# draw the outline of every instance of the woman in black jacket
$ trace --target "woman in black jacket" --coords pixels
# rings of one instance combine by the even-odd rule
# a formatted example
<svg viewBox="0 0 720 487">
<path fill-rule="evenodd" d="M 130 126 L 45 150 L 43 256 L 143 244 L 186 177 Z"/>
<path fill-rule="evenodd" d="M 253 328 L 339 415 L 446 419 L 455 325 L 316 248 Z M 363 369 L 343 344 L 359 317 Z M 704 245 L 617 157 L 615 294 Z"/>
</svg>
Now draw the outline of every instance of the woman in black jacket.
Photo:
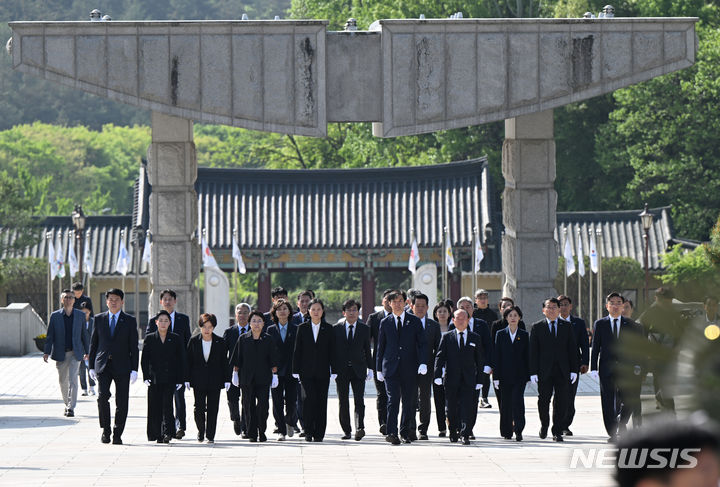
<svg viewBox="0 0 720 487">
<path fill-rule="evenodd" d="M 182 338 L 178 335 L 169 331 L 171 320 L 170 314 L 166 310 L 161 310 L 156 317 L 157 331 L 149 334 L 144 339 L 141 362 L 144 382 L 148 387 L 148 405 L 147 432 L 148 440 L 160 443 L 169 443 L 174 433 L 173 399 L 175 390 L 179 390 L 182 385 L 184 376 L 185 354 Z"/>
<path fill-rule="evenodd" d="M 233 384 L 240 387 L 242 392 L 243 410 L 246 411 L 247 431 L 250 442 L 266 442 L 267 438 L 265 433 L 269 408 L 269 396 L 270 388 L 278 385 L 277 369 L 279 353 L 274 339 L 269 334 L 262 332 L 265 322 L 263 314 L 258 311 L 253 311 L 249 317 L 251 332 L 239 337 L 233 355 L 233 374 L 232 378 Z"/>
<path fill-rule="evenodd" d="M 229 370 L 225 340 L 212 332 L 218 323 L 214 314 L 205 313 L 200 316 L 198 324 L 201 333 L 191 338 L 188 343 L 187 358 L 188 363 L 186 388 L 192 388 L 194 395 L 194 417 L 198 431 L 197 438 L 200 443 L 206 437 L 208 443 L 213 443 L 216 431 L 220 394 L 221 389 L 229 390 Z"/>
</svg>

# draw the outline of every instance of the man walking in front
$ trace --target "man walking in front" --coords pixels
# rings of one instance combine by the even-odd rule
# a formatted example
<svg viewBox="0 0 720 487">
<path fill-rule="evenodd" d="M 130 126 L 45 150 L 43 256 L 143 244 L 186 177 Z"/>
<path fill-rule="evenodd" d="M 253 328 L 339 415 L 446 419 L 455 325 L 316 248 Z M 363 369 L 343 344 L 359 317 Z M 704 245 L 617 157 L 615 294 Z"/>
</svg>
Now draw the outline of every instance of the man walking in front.
<svg viewBox="0 0 720 487">
<path fill-rule="evenodd" d="M 139 357 L 137 323 L 134 317 L 123 312 L 124 294 L 122 290 L 114 288 L 105 293 L 108 312 L 96 315 L 94 319 L 95 326 L 92 335 L 89 358 L 90 376 L 99 383 L 98 408 L 100 425 L 103 431 L 101 438 L 102 443 L 111 443 L 110 412 L 110 386 L 113 381 L 115 385 L 115 401 L 116 405 L 114 427 L 112 431 L 112 444 L 122 444 L 122 437 L 128 412 L 129 385 L 137 380 L 137 372 Z"/>
<path fill-rule="evenodd" d="M 85 332 L 85 314 L 73 307 L 75 298 L 70 289 L 62 291 L 61 298 L 62 308 L 52 313 L 48 324 L 47 335 L 44 351 L 43 359 L 46 363 L 49 357 L 56 361 L 56 367 L 58 372 L 60 387 L 65 407 L 64 416 L 73 417 L 77 400 L 78 388 L 78 374 L 80 361 L 88 359 L 89 338 Z"/>
</svg>

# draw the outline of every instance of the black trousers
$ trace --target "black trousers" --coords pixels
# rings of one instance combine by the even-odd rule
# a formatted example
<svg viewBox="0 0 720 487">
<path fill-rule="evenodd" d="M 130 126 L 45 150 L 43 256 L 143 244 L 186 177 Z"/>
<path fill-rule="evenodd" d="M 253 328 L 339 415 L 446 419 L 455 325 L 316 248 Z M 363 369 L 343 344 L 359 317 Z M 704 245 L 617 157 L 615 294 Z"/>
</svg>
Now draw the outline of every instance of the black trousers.
<svg viewBox="0 0 720 487">
<path fill-rule="evenodd" d="M 316 440 L 323 440 L 327 423 L 327 403 L 329 383 L 329 375 L 328 377 L 314 378 L 301 377 L 304 424 L 304 429 L 306 434 L 306 438 L 310 437 Z"/>
<path fill-rule="evenodd" d="M 199 434 L 206 437 L 209 440 L 214 440 L 216 431 L 220 396 L 220 389 L 203 389 L 193 388 L 194 400 L 194 419 Z"/>
<path fill-rule="evenodd" d="M 86 392 L 88 388 L 87 385 L 89 380 L 90 387 L 94 387 L 96 383 L 89 375 L 89 370 L 85 364 L 85 360 L 81 360 L 79 368 L 79 376 L 81 388 Z"/>
<path fill-rule="evenodd" d="M 342 429 L 345 434 L 350 434 L 352 430 L 350 415 L 349 400 L 349 392 L 350 386 L 352 387 L 354 403 L 354 421 L 356 431 L 360 429 L 364 429 L 364 423 L 365 407 L 364 402 L 365 378 L 357 378 L 352 369 L 348 369 L 345 374 L 338 374 L 336 381 L 336 385 L 339 402 L 339 421 Z"/>
<path fill-rule="evenodd" d="M 522 433 L 526 423 L 525 415 L 524 394 L 526 383 L 524 382 L 512 384 L 507 384 L 501 381 L 500 386 L 501 393 L 504 399 L 500 404 L 500 430 L 501 436 L 506 437 L 512 436 L 513 433 Z"/>
<path fill-rule="evenodd" d="M 242 393 L 243 407 L 246 412 L 247 426 L 247 433 L 250 438 L 258 438 L 259 434 L 264 434 L 266 430 L 269 411 L 269 393 L 270 385 L 257 385 L 252 384 L 248 385 L 241 385 Z"/>
<path fill-rule="evenodd" d="M 433 377 L 430 373 L 423 375 L 418 375 L 418 397 L 419 419 L 419 423 L 417 428 L 420 434 L 427 434 L 431 418 L 431 396 L 433 387 Z M 412 431 L 414 434 L 415 428 L 415 415 L 413 415 L 413 420 Z"/>
<path fill-rule="evenodd" d="M 280 434 L 287 435 L 287 425 L 295 425 L 297 421 L 297 380 L 290 375 L 286 376 L 278 376 L 278 386 L 271 390 L 273 405 L 273 415 L 275 422 Z"/>
<path fill-rule="evenodd" d="M 575 372 L 578 374 L 578 378 L 574 383 L 569 385 L 569 390 L 567 406 L 567 411 L 564 423 L 563 429 L 568 429 L 572 423 L 576 412 L 575 407 L 575 400 L 580 380 L 580 374 L 579 370 Z M 553 407 L 557 409 L 557 394 L 553 401 Z"/>
<path fill-rule="evenodd" d="M 230 413 L 230 419 L 234 422 L 239 421 L 241 425 L 241 431 L 247 433 L 244 406 L 241 415 L 240 402 L 241 391 L 240 388 L 233 385 L 232 384 L 226 393 L 229 411 Z"/>
<path fill-rule="evenodd" d="M 399 432 L 401 437 L 408 438 L 412 432 L 417 400 L 417 374 L 404 378 L 398 374 L 391 377 L 385 377 L 386 389 L 388 397 L 386 430 L 387 434 L 398 434 L 398 414 L 400 411 L 400 402 L 402 402 L 402 410 L 400 419 Z"/>
<path fill-rule="evenodd" d="M 447 431 L 447 426 L 446 419 L 447 421 L 446 410 L 446 402 L 444 386 L 439 386 L 433 383 L 433 398 L 435 407 L 436 417 L 439 432 Z"/>
<path fill-rule="evenodd" d="M 565 419 L 567 412 L 567 406 L 569 395 L 569 390 L 570 380 L 569 375 L 564 375 L 558 366 L 554 365 L 551 373 L 546 376 L 539 377 L 538 388 L 538 411 L 542 427 L 548 427 L 550 420 L 550 403 L 554 392 L 555 400 L 553 404 L 552 427 L 551 431 L 554 436 L 561 436 L 565 426 Z"/>
<path fill-rule="evenodd" d="M 470 434 L 473 434 L 472 431 L 475 425 L 477 417 L 477 412 L 479 403 L 480 395 L 480 391 L 475 389 L 473 385 L 473 397 L 474 399 L 472 408 L 474 412 L 468 419 L 468 425 L 470 430 Z M 484 373 L 480 375 L 485 375 Z"/>
<path fill-rule="evenodd" d="M 482 389 L 482 397 L 487 401 L 490 388 L 490 375 L 483 372 L 483 373 L 480 374 L 480 381 L 479 383 L 483 386 Z"/>
<path fill-rule="evenodd" d="M 183 384 L 179 390 L 175 390 L 174 394 L 175 416 L 175 428 L 186 430 L 186 411 L 185 392 L 185 388 Z"/>
<path fill-rule="evenodd" d="M 616 436 L 617 430 L 618 404 L 622 402 L 618 396 L 618 391 L 614 379 L 611 375 L 599 375 L 600 383 L 601 406 L 604 424 L 607 434 L 612 437 Z"/>
<path fill-rule="evenodd" d="M 176 388 L 176 384 L 153 384 L 148 387 L 148 392 L 147 401 L 148 405 L 147 420 L 147 437 L 149 441 L 153 441 L 163 438 L 164 435 L 173 436 L 174 432 L 173 399 Z"/>
<path fill-rule="evenodd" d="M 377 379 L 374 379 L 374 383 L 376 388 L 376 405 L 378 416 L 378 422 L 381 426 L 386 424 L 387 420 L 387 405 L 388 399 L 385 382 L 378 381 Z"/>
<path fill-rule="evenodd" d="M 296 399 L 297 409 L 296 407 L 297 414 L 297 418 L 301 428 L 304 432 L 305 427 L 303 426 L 305 425 L 303 417 L 303 413 L 302 386 L 299 380 L 296 380 L 296 395 L 297 401 Z"/>
<path fill-rule="evenodd" d="M 477 392 L 474 385 L 469 385 L 460 383 L 453 386 L 445 385 L 445 393 L 447 408 L 447 414 L 450 430 L 450 434 L 458 434 L 461 436 L 469 436 L 472 432 L 471 423 L 474 423 L 474 419 L 477 415 Z"/>
<path fill-rule="evenodd" d="M 100 426 L 106 434 L 110 434 L 111 431 L 110 422 L 111 415 L 110 410 L 109 400 L 111 396 L 110 389 L 111 382 L 115 382 L 115 403 L 116 407 L 115 411 L 114 428 L 113 435 L 119 439 L 123 433 L 128 413 L 128 407 L 130 372 L 118 374 L 113 372 L 109 363 L 102 373 L 98 374 L 99 391 L 97 400 Z"/>
</svg>

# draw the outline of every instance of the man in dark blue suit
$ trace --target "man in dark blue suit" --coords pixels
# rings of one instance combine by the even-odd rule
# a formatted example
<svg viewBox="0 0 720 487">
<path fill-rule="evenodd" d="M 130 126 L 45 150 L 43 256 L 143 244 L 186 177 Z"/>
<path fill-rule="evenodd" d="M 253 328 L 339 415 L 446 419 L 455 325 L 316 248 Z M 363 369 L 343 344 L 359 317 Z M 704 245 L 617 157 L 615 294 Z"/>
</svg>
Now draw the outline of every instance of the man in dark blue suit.
<svg viewBox="0 0 720 487">
<path fill-rule="evenodd" d="M 160 295 L 160 302 L 162 309 L 168 312 L 171 317 L 171 324 L 168 331 L 176 334 L 181 337 L 184 349 L 186 349 L 191 337 L 191 330 L 189 317 L 176 311 L 177 295 L 175 291 L 171 289 L 164 289 Z M 186 426 L 186 416 L 185 387 L 183 384 L 179 389 L 174 391 L 175 421 L 175 432 L 173 432 L 175 438 L 180 439 L 184 437 Z M 156 317 L 152 317 L 149 322 L 146 330 L 146 334 L 157 332 Z"/>
<path fill-rule="evenodd" d="M 99 383 L 98 405 L 100 426 L 103 430 L 101 441 L 110 444 L 110 384 L 115 382 L 116 406 L 112 443 L 122 444 L 121 436 L 123 432 L 128 412 L 129 385 L 137 380 L 137 373 L 139 357 L 137 323 L 134 317 L 123 312 L 124 294 L 122 290 L 114 288 L 105 293 L 108 312 L 97 314 L 94 318 L 94 328 L 92 336 L 89 357 L 90 376 Z"/>
<path fill-rule="evenodd" d="M 561 295 L 557 298 L 560 303 L 560 314 L 559 318 L 571 324 L 575 337 L 578 350 L 578 359 L 579 369 L 575 371 L 579 376 L 588 372 L 589 366 L 589 339 L 585 320 L 571 314 L 573 306 L 571 298 L 565 295 Z M 565 436 L 573 436 L 572 432 L 569 428 L 573 421 L 575 414 L 575 399 L 578 389 L 579 379 L 570 385 L 570 387 L 566 419 L 563 434 Z M 557 407 L 556 403 L 553 408 Z"/>
<path fill-rule="evenodd" d="M 427 339 L 420 318 L 405 312 L 405 295 L 400 291 L 393 291 L 387 298 L 393 312 L 380 322 L 376 363 L 378 380 L 385 382 L 388 396 L 388 416 L 386 426 L 387 435 L 385 440 L 395 445 L 399 444 L 397 417 L 402 399 L 402 411 L 400 427 L 400 435 L 405 443 L 411 443 L 410 434 L 416 407 L 418 384 L 416 375 L 427 375 Z"/>
<path fill-rule="evenodd" d="M 228 362 L 232 363 L 234 359 L 233 356 L 239 337 L 246 333 L 250 332 L 250 327 L 248 319 L 252 309 L 248 303 L 238 303 L 235 308 L 235 324 L 225 330 L 223 336 L 228 352 Z M 240 399 L 241 391 L 238 386 L 232 384 L 226 392 L 231 421 L 233 422 L 234 431 L 236 435 L 242 435 L 242 438 L 247 439 L 245 415 L 245 410 L 241 411 Z"/>
</svg>

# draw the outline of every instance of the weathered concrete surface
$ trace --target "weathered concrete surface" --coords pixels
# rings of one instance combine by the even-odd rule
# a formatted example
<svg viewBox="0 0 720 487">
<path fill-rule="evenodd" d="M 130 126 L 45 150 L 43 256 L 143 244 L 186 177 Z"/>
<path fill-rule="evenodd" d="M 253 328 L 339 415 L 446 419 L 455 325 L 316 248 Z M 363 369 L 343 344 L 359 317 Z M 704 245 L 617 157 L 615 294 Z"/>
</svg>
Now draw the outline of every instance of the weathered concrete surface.
<svg viewBox="0 0 720 487">
<path fill-rule="evenodd" d="M 327 21 L 275 21 L 13 22 L 13 68 L 102 96 L 178 117 L 259 130 L 324 137 L 327 122 L 374 122 L 373 134 L 384 137 L 415 134 L 480 124 L 545 110 L 605 93 L 692 65 L 696 53 L 695 18 L 617 18 L 613 19 L 485 19 L 379 20 L 370 32 L 325 32 Z"/>
</svg>

